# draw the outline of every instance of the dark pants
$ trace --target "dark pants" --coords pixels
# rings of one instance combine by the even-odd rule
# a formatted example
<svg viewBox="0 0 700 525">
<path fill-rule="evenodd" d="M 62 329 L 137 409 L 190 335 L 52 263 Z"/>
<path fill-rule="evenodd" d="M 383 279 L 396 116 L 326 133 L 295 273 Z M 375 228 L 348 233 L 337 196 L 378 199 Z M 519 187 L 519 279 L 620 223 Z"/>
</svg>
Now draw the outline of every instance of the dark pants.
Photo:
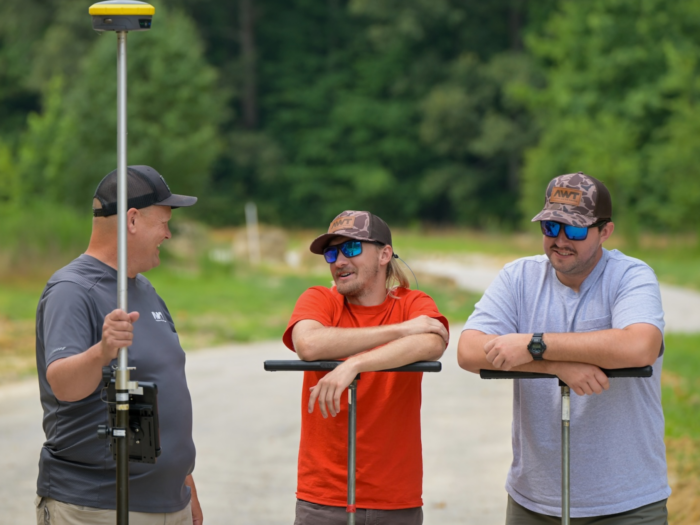
<svg viewBox="0 0 700 525">
<path fill-rule="evenodd" d="M 571 519 L 571 525 L 668 525 L 667 516 L 666 499 L 658 502 L 643 506 L 626 512 L 610 515 Z M 520 505 L 509 496 L 506 517 L 506 525 L 561 525 L 561 517 L 544 515 L 529 510 Z"/>
<path fill-rule="evenodd" d="M 356 525 L 423 525 L 423 513 L 421 507 L 405 509 L 389 510 L 356 509 Z M 295 525 L 347 525 L 347 515 L 345 507 L 339 507 L 320 505 L 297 499 Z"/>
</svg>

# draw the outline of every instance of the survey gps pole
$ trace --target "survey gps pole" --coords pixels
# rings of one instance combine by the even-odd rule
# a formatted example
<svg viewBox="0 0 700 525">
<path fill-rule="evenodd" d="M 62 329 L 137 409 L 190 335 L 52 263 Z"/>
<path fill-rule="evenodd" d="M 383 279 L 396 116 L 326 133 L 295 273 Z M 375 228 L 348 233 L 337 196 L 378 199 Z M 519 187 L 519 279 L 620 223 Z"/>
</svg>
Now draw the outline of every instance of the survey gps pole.
<svg viewBox="0 0 700 525">
<path fill-rule="evenodd" d="M 155 8 L 144 2 L 129 0 L 110 0 L 94 4 L 88 9 L 92 19 L 93 29 L 98 32 L 115 31 L 117 35 L 117 182 L 118 250 L 117 307 L 128 313 L 127 294 L 127 223 L 126 219 L 127 207 L 127 88 L 127 54 L 126 47 L 128 31 L 144 31 L 150 29 Z M 131 381 L 128 365 L 128 348 L 124 347 L 118 350 L 118 363 L 116 373 L 116 425 L 110 431 L 116 447 L 117 525 L 128 525 L 129 515 L 128 485 L 129 481 L 129 391 L 136 389 L 138 385 Z"/>
<path fill-rule="evenodd" d="M 570 525 L 570 423 L 571 419 L 570 400 L 570 387 L 559 378 L 559 385 L 561 389 L 561 460 L 562 470 L 561 474 L 562 486 L 561 497 L 562 504 L 561 525 Z M 528 372 L 516 372 L 482 369 L 479 376 L 483 379 L 531 379 L 558 378 L 554 375 L 542 373 Z M 608 378 L 648 378 L 653 376 L 653 368 L 649 366 L 636 368 L 602 369 Z"/>
<path fill-rule="evenodd" d="M 348 414 L 347 493 L 347 503 L 346 512 L 348 525 L 356 525 L 356 461 L 357 417 L 357 385 L 360 375 L 359 373 L 348 388 L 349 397 Z M 312 361 L 288 360 L 269 360 L 264 362 L 264 369 L 271 372 L 282 371 L 299 371 L 330 372 L 340 365 L 343 361 Z M 442 368 L 441 362 L 433 361 L 420 361 L 400 367 L 377 371 L 381 373 L 388 372 L 440 372 Z"/>
</svg>

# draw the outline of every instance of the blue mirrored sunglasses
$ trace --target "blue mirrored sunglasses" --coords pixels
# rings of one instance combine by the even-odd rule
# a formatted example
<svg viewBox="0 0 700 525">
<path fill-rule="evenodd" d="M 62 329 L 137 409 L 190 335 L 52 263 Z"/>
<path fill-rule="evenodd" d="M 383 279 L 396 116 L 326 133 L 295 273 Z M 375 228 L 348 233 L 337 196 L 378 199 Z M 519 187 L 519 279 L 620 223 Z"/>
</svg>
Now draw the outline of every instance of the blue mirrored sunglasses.
<svg viewBox="0 0 700 525">
<path fill-rule="evenodd" d="M 564 228 L 564 232 L 567 239 L 575 241 L 581 241 L 586 239 L 590 228 L 599 226 L 608 222 L 610 222 L 607 219 L 598 221 L 590 226 L 584 227 L 573 226 L 550 220 L 540 221 L 541 229 L 542 233 L 548 237 L 555 238 L 559 235 L 562 225 Z"/>
<path fill-rule="evenodd" d="M 340 244 L 326 247 L 322 252 L 327 263 L 333 263 L 337 261 L 339 250 L 347 258 L 355 257 L 361 254 L 363 241 L 353 240 L 349 240 Z M 374 241 L 367 241 L 373 244 L 381 245 L 382 244 Z"/>
</svg>

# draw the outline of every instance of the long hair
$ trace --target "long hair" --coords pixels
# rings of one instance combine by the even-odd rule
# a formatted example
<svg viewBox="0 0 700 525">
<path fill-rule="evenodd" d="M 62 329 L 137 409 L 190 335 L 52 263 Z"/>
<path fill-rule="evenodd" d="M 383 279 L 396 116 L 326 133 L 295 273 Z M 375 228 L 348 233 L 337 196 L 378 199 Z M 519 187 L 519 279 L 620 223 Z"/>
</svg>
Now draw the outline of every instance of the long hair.
<svg viewBox="0 0 700 525">
<path fill-rule="evenodd" d="M 409 288 L 410 284 L 408 279 L 403 270 L 399 265 L 397 258 L 392 257 L 391 261 L 387 267 L 386 286 L 388 295 L 396 298 L 393 293 L 398 288 Z"/>
</svg>

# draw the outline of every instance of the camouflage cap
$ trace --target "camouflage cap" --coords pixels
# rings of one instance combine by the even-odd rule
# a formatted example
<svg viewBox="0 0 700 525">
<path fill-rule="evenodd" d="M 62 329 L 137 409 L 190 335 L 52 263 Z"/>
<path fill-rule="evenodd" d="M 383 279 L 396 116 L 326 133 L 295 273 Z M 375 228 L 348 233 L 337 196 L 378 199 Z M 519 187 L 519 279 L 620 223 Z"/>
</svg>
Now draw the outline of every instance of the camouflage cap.
<svg viewBox="0 0 700 525">
<path fill-rule="evenodd" d="M 600 219 L 612 219 L 612 205 L 610 193 L 602 182 L 581 172 L 573 174 L 568 174 L 555 177 L 548 185 L 546 192 L 544 209 L 532 219 L 532 222 L 551 220 L 574 226 L 589 227 Z"/>
<path fill-rule="evenodd" d="M 317 254 L 322 254 L 325 247 L 329 244 L 331 240 L 337 237 L 346 237 L 363 241 L 374 241 L 388 245 L 392 245 L 392 239 L 390 230 L 388 226 L 381 218 L 367 211 L 360 211 L 346 210 L 341 213 L 331 222 L 327 233 L 316 238 L 310 245 L 310 252 Z"/>
</svg>

